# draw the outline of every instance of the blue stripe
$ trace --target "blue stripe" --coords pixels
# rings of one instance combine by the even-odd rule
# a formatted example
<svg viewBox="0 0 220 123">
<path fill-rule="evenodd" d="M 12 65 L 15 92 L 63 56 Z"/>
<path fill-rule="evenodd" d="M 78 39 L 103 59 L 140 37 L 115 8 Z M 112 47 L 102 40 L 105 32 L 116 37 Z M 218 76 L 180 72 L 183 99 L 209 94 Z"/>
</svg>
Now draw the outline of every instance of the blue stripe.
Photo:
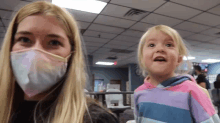
<svg viewBox="0 0 220 123">
<path fill-rule="evenodd" d="M 186 80 L 190 80 L 191 79 L 187 76 L 175 76 L 177 77 L 172 77 L 162 82 L 161 85 L 165 86 L 163 87 L 171 86 L 172 85 L 173 86 L 178 84 Z"/>
<path fill-rule="evenodd" d="M 158 104 L 154 103 L 146 102 L 142 102 L 137 105 L 138 109 L 138 115 L 139 117 L 143 117 L 152 119 L 157 120 L 162 122 L 175 123 L 190 123 L 192 122 L 189 110 L 182 109 L 165 105 Z"/>
</svg>

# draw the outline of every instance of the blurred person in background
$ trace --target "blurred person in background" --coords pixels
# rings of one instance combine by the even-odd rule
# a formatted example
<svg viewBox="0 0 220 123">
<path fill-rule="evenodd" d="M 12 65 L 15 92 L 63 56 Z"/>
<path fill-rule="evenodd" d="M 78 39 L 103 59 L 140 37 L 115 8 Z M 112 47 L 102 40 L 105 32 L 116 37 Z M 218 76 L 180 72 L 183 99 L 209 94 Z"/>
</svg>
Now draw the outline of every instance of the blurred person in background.
<svg viewBox="0 0 220 123">
<path fill-rule="evenodd" d="M 208 89 L 206 90 L 210 89 L 210 84 L 208 80 L 206 79 L 205 75 L 202 74 L 202 71 L 200 66 L 194 66 L 195 73 L 198 77 L 196 79 L 197 83 L 202 87 Z"/>
<path fill-rule="evenodd" d="M 214 89 L 212 91 L 213 104 L 218 107 L 218 114 L 220 117 L 220 74 L 218 74 L 216 78 L 216 81 L 214 83 Z"/>
</svg>

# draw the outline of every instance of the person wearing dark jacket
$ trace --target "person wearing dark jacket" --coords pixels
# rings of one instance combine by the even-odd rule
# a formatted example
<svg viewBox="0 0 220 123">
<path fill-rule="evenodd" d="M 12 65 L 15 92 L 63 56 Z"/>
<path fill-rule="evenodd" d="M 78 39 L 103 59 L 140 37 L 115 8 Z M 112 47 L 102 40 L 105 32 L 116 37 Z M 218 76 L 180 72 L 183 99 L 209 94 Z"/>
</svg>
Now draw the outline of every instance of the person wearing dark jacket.
<svg viewBox="0 0 220 123">
<path fill-rule="evenodd" d="M 202 87 L 208 89 L 206 90 L 210 89 L 210 84 L 208 80 L 206 78 L 202 73 L 201 71 L 201 67 L 199 66 L 194 66 L 195 71 L 196 75 L 198 75 L 197 79 L 196 77 L 197 84 L 198 84 Z"/>
<path fill-rule="evenodd" d="M 216 78 L 216 81 L 214 83 L 214 89 L 212 91 L 213 104 L 218 107 L 218 114 L 220 117 L 220 74 L 218 74 Z"/>
<path fill-rule="evenodd" d="M 113 114 L 108 110 L 94 102 L 92 99 L 87 99 L 86 95 L 84 91 L 87 76 L 85 60 L 79 30 L 76 22 L 69 12 L 49 2 L 40 1 L 31 3 L 25 6 L 18 11 L 10 23 L 5 36 L 1 50 L 0 59 L 0 122 L 3 123 L 118 123 L 118 121 Z"/>
</svg>

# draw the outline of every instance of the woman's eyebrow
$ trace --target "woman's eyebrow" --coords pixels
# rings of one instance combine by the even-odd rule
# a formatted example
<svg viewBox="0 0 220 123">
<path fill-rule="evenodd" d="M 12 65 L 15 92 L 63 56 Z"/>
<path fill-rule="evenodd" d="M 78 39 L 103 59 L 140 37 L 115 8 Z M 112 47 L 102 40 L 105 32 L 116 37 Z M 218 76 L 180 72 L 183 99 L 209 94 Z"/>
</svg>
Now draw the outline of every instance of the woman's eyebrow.
<svg viewBox="0 0 220 123">
<path fill-rule="evenodd" d="M 48 34 L 47 37 L 56 38 L 60 38 L 64 39 L 65 38 L 57 34 Z M 15 35 L 19 34 L 32 35 L 34 34 L 28 31 L 20 31 L 15 34 Z"/>
<path fill-rule="evenodd" d="M 19 31 L 18 33 L 17 31 L 15 35 L 19 34 L 32 35 L 34 34 L 28 31 Z"/>
</svg>

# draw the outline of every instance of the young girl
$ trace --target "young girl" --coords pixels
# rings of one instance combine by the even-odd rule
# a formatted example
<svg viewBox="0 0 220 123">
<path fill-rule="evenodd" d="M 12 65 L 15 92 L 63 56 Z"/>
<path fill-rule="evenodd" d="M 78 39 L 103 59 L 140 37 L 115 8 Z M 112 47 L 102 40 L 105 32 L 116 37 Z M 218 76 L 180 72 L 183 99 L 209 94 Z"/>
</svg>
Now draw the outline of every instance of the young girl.
<svg viewBox="0 0 220 123">
<path fill-rule="evenodd" d="M 187 49 L 184 44 L 178 32 L 171 28 L 167 26 L 163 25 L 159 25 L 151 28 L 143 35 L 139 44 L 138 51 L 138 58 L 140 67 L 142 71 L 145 76 L 144 84 L 139 87 L 135 90 L 134 96 L 135 108 L 134 115 L 135 113 L 135 119 L 137 123 L 192 123 L 219 123 L 220 121 L 217 115 L 210 99 L 204 91 L 198 86 L 193 78 L 188 75 L 178 75 L 174 72 L 180 64 L 181 64 L 183 60 L 183 56 L 187 56 Z"/>
<path fill-rule="evenodd" d="M 84 90 L 86 80 L 85 63 L 84 61 L 79 31 L 76 22 L 68 12 L 63 9 L 48 2 L 36 2 L 27 5 L 20 9 L 12 20 L 7 30 L 1 51 L 0 60 L 0 123 L 118 123 L 117 119 L 107 110 L 103 108 L 91 100 L 86 98 Z"/>
</svg>

